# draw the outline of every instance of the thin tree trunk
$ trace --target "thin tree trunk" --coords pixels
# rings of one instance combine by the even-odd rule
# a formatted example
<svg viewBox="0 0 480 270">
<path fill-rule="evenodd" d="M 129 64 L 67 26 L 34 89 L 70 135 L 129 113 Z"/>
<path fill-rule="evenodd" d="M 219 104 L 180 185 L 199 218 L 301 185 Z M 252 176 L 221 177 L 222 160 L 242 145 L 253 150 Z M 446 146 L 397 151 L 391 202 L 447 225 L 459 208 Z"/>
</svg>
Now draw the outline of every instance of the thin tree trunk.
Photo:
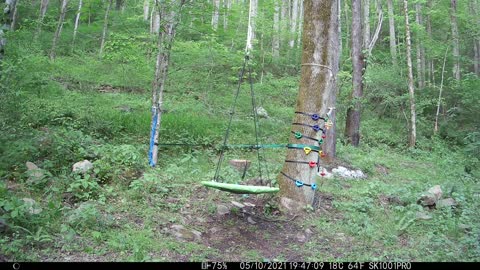
<svg viewBox="0 0 480 270">
<path fill-rule="evenodd" d="M 78 30 L 78 29 L 80 18 L 82 6 L 82 0 L 80 0 L 75 20 L 73 36 L 72 47 L 72 51 L 74 50 L 76 37 Z"/>
<path fill-rule="evenodd" d="M 41 32 L 44 18 L 46 14 L 48 8 L 49 2 L 49 0 L 41 0 L 40 11 L 38 23 L 37 29 L 34 38 L 36 39 Z"/>
<path fill-rule="evenodd" d="M 412 67 L 411 50 L 411 43 L 410 30 L 408 14 L 408 0 L 404 0 L 405 25 L 407 48 L 407 56 L 408 78 L 408 84 L 410 100 L 411 117 L 410 126 L 409 147 L 415 147 L 416 143 L 416 116 L 415 105 L 414 86 L 413 71 Z"/>
<path fill-rule="evenodd" d="M 417 39 L 416 44 L 416 49 L 417 71 L 417 76 L 418 88 L 422 90 L 425 86 L 425 77 L 424 79 L 425 71 L 425 65 L 424 48 L 422 42 L 420 27 L 421 29 L 423 26 L 423 20 L 421 12 L 422 12 L 421 5 L 418 1 L 415 5 L 417 30 L 416 35 Z"/>
<path fill-rule="evenodd" d="M 325 116 L 330 107 L 335 107 L 337 89 L 336 80 L 338 69 L 338 21 L 337 10 L 338 6 L 336 0 L 304 0 L 304 24 L 302 42 L 303 46 L 302 59 L 302 69 L 296 108 L 298 112 L 315 113 Z M 280 188 L 281 203 L 288 209 L 291 203 L 295 204 L 293 211 L 307 204 L 311 205 L 314 200 L 314 188 L 307 186 L 297 187 L 295 182 L 288 178 L 284 174 L 294 179 L 298 179 L 305 184 L 313 184 L 318 168 L 310 168 L 306 164 L 285 162 L 281 173 L 278 177 Z M 312 151 L 307 156 L 303 149 L 288 149 L 286 160 L 308 161 L 317 162 L 319 158 L 317 153 Z M 314 133 L 311 127 L 293 125 L 292 129 L 308 136 L 320 138 L 322 132 Z M 297 139 L 292 133 L 289 140 L 290 144 L 298 144 L 317 145 L 313 141 L 306 138 Z M 300 114 L 295 114 L 294 122 L 313 124 L 310 117 Z M 325 141 L 334 144 L 335 140 L 333 127 L 326 134 Z M 331 158 L 335 155 L 330 152 L 332 145 L 327 143 L 323 145 L 323 149 Z M 323 125 L 319 120 L 318 125 Z"/>
<path fill-rule="evenodd" d="M 346 50 L 345 51 L 349 49 L 350 48 L 349 44 L 350 36 L 350 28 L 349 17 L 350 17 L 348 13 L 349 8 L 348 7 L 348 0 L 344 0 L 344 6 L 345 28 L 345 46 Z"/>
<path fill-rule="evenodd" d="M 296 47 L 299 48 L 301 41 L 303 25 L 303 0 L 299 0 L 298 17 L 298 23 L 297 38 Z"/>
<path fill-rule="evenodd" d="M 426 29 L 428 37 L 428 38 L 431 42 L 432 39 L 432 32 L 431 17 L 430 13 L 432 10 L 432 0 L 428 0 L 427 3 L 427 8 L 428 12 L 427 14 Z M 427 67 L 428 65 L 427 72 L 427 76 L 429 84 L 435 84 L 434 79 L 434 66 L 433 59 L 430 55 L 428 58 L 428 62 Z"/>
<path fill-rule="evenodd" d="M 229 16 L 231 8 L 231 1 L 233 0 L 224 0 L 224 15 L 223 26 L 224 30 L 227 30 L 228 28 L 228 24 Z"/>
<path fill-rule="evenodd" d="M 272 49 L 272 55 L 274 59 L 278 59 L 280 55 L 280 27 L 280 5 L 279 1 L 275 0 L 274 3 L 274 9 L 273 28 Z"/>
<path fill-rule="evenodd" d="M 286 44 L 285 34 L 283 33 L 288 33 L 288 28 L 290 16 L 288 14 L 288 10 L 289 0 L 280 0 L 282 1 L 281 10 L 280 30 L 280 48 L 284 48 L 282 47 L 283 45 L 281 44 Z"/>
<path fill-rule="evenodd" d="M 473 43 L 474 57 L 473 61 L 474 71 L 477 76 L 480 76 L 480 37 L 477 36 L 473 38 Z M 470 8 L 473 19 L 476 20 L 475 26 L 480 29 L 480 20 L 478 10 L 478 2 L 476 1 L 470 1 Z"/>
<path fill-rule="evenodd" d="M 56 31 L 53 38 L 51 51 L 50 54 L 50 59 L 53 60 L 55 59 L 56 55 L 56 47 L 58 40 L 61 35 L 62 30 L 65 17 L 65 16 L 67 9 L 68 0 L 63 0 L 62 2 L 61 11 L 58 22 Z"/>
<path fill-rule="evenodd" d="M 349 107 L 347 111 L 345 134 L 348 142 L 355 146 L 359 146 L 360 133 L 361 98 L 363 97 L 363 84 L 362 80 L 365 63 L 365 58 L 362 52 L 362 44 L 365 44 L 362 40 L 361 4 L 361 0 L 352 0 L 352 29 L 351 34 L 352 54 L 352 81 L 353 89 L 351 99 L 354 102 L 353 107 Z"/>
<path fill-rule="evenodd" d="M 124 5 L 124 0 L 116 0 L 116 4 L 115 9 L 118 11 L 122 10 Z"/>
<path fill-rule="evenodd" d="M 371 52 L 373 49 L 379 37 L 383 23 L 383 12 L 382 8 L 381 3 L 377 1 L 377 9 L 378 19 L 377 26 L 376 26 L 374 34 L 369 43 L 367 48 L 368 54 L 367 52 L 367 57 L 369 57 L 371 56 Z"/>
<path fill-rule="evenodd" d="M 258 7 L 258 0 L 250 0 L 249 11 L 249 22 L 250 20 L 248 34 L 249 35 L 248 39 L 253 43 L 255 39 L 256 24 L 256 20 Z"/>
<path fill-rule="evenodd" d="M 151 34 L 159 34 L 160 28 L 160 21 L 161 17 L 160 12 L 160 6 L 158 0 L 155 0 L 154 3 L 154 7 L 152 8 L 151 21 Z"/>
<path fill-rule="evenodd" d="M 337 1 L 338 7 L 337 6 L 338 16 L 338 21 L 339 45 L 339 58 L 341 61 L 342 57 L 343 48 L 342 35 L 342 28 L 341 17 L 342 13 L 341 6 L 342 5 L 341 0 L 339 0 Z"/>
<path fill-rule="evenodd" d="M 102 36 L 101 41 L 100 49 L 99 53 L 100 57 L 104 54 L 103 53 L 106 37 L 108 28 L 108 18 L 112 3 L 113 0 L 108 0 L 108 2 L 105 14 L 104 21 Z"/>
<path fill-rule="evenodd" d="M 149 14 L 150 4 L 150 0 L 144 0 L 143 13 L 143 17 L 144 21 L 148 21 L 149 19 Z"/>
<path fill-rule="evenodd" d="M 16 28 L 17 21 L 18 15 L 18 3 L 20 0 L 12 0 L 12 2 L 14 1 L 14 10 L 12 18 L 11 29 L 11 30 L 15 30 Z"/>
<path fill-rule="evenodd" d="M 459 42 L 459 38 L 457 20 L 456 14 L 457 12 L 457 1 L 455 0 L 451 0 L 451 12 L 450 16 L 451 20 L 452 38 L 453 40 L 453 53 L 454 61 L 453 74 L 454 78 L 458 81 L 460 80 L 460 61 Z"/>
<path fill-rule="evenodd" d="M 438 121 L 440 110 L 442 94 L 443 87 L 444 73 L 445 68 L 446 60 L 448 49 L 450 47 L 447 47 L 444 57 L 443 62 L 442 72 L 441 77 L 441 82 L 440 87 L 438 100 L 437 105 L 437 109 L 435 117 L 434 135 L 435 134 L 438 132 Z"/>
<path fill-rule="evenodd" d="M 394 67 L 398 67 L 397 52 L 396 46 L 395 29 L 395 21 L 393 5 L 392 0 L 387 0 L 388 13 L 389 21 L 389 31 L 390 51 L 392 59 L 392 63 Z"/>
<path fill-rule="evenodd" d="M 362 0 L 363 2 L 363 28 L 362 26 L 363 32 L 363 48 L 368 48 L 368 47 L 370 43 L 370 0 Z M 353 11 L 353 6 L 352 9 Z"/>
<path fill-rule="evenodd" d="M 297 32 L 297 27 L 298 9 L 298 0 L 293 0 L 292 7 L 290 25 L 290 39 L 289 44 L 290 48 L 294 48 L 295 44 L 295 39 Z"/>
<path fill-rule="evenodd" d="M 3 26 L 4 27 L 0 27 L 0 64 L 4 57 L 4 51 L 7 41 L 4 30 L 5 31 L 7 31 L 11 30 L 11 27 L 14 15 L 14 10 L 16 3 L 13 1 L 9 0 L 5 0 L 4 5 L 3 14 L 0 18 L 0 22 Z"/>
<path fill-rule="evenodd" d="M 211 22 L 212 28 L 213 29 L 216 31 L 218 28 L 219 15 L 220 9 L 220 0 L 213 0 L 213 5 L 214 9 L 212 14 L 212 18 Z"/>
<path fill-rule="evenodd" d="M 166 7 L 163 5 L 160 11 L 164 17 L 166 17 L 164 30 L 159 32 L 158 39 L 158 52 L 156 64 L 155 75 L 152 91 L 152 116 L 151 129 L 155 131 L 150 135 L 154 138 L 150 147 L 149 154 L 151 156 L 150 165 L 153 167 L 158 163 L 158 143 L 159 139 L 162 114 L 163 96 L 164 89 L 167 76 L 170 56 L 170 53 L 175 35 L 175 31 L 178 20 L 176 15 L 180 13 L 185 0 L 173 0 L 169 6 L 171 9 L 175 8 L 177 3 L 179 3 L 179 9 L 177 10 L 165 11 Z"/>
</svg>

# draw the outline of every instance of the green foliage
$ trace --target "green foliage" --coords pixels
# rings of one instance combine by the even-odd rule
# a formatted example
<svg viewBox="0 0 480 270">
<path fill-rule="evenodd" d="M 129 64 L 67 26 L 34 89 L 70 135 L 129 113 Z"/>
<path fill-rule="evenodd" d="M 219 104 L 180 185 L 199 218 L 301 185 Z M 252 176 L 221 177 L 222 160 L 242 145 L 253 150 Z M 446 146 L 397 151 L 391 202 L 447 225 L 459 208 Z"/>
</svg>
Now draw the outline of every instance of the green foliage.
<svg viewBox="0 0 480 270">
<path fill-rule="evenodd" d="M 94 178 L 87 174 L 83 176 L 79 175 L 74 175 L 74 179 L 68 187 L 66 191 L 71 193 L 77 201 L 85 201 L 92 200 L 101 199 L 105 200 L 105 198 L 100 198 L 102 189 L 101 188 Z"/>
</svg>

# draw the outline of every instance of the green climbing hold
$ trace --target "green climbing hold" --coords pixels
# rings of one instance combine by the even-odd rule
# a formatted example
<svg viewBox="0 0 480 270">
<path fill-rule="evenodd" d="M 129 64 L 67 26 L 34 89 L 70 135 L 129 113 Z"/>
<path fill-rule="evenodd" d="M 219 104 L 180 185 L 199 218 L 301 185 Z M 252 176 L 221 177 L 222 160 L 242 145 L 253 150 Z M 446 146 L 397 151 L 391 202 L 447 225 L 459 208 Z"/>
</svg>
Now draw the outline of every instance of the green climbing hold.
<svg viewBox="0 0 480 270">
<path fill-rule="evenodd" d="M 302 133 L 298 132 L 295 132 L 295 138 L 297 139 L 301 139 L 303 137 Z"/>
</svg>

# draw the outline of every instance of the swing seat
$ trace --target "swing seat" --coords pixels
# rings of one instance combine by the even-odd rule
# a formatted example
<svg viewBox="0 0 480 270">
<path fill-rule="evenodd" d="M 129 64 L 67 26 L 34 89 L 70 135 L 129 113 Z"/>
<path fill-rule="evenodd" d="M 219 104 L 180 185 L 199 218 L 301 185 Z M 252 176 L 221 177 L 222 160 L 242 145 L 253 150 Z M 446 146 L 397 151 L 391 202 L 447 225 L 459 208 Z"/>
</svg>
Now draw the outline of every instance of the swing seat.
<svg viewBox="0 0 480 270">
<path fill-rule="evenodd" d="M 274 187 L 262 186 L 245 185 L 224 183 L 213 181 L 202 181 L 201 184 L 207 187 L 213 188 L 232 193 L 239 194 L 254 194 L 271 193 L 275 193 L 279 191 L 279 188 Z"/>
</svg>

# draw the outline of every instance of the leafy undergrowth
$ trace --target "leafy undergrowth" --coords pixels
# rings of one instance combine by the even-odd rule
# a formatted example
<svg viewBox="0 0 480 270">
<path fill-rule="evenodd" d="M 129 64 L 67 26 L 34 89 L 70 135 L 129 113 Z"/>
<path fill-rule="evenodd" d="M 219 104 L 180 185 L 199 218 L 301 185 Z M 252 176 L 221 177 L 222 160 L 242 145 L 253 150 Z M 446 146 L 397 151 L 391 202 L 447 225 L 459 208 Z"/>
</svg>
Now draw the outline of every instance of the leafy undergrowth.
<svg viewBox="0 0 480 270">
<path fill-rule="evenodd" d="M 265 195 L 234 195 L 204 188 L 199 182 L 212 179 L 218 157 L 217 146 L 222 137 L 230 102 L 232 85 L 224 82 L 194 90 L 190 84 L 206 74 L 170 86 L 175 90 L 167 94 L 161 134 L 162 141 L 169 143 L 202 144 L 202 147 L 161 148 L 159 164 L 155 169 L 148 168 L 146 160 L 150 117 L 148 92 L 131 90 L 146 88 L 142 77 L 135 78 L 135 83 L 111 78 L 127 71 L 119 69 L 95 80 L 95 73 L 84 74 L 85 70 L 70 69 L 69 74 L 57 74 L 51 78 L 39 77 L 18 85 L 19 92 L 9 96 L 10 118 L 0 118 L 0 235 L 0 258 L 31 261 L 244 261 L 248 260 L 337 261 L 405 260 L 410 261 L 480 261 L 480 247 L 479 180 L 465 171 L 468 161 L 462 152 L 437 139 L 427 140 L 421 137 L 416 150 L 404 150 L 398 144 L 404 134 L 395 134 L 378 119 L 366 120 L 370 127 L 360 148 L 345 146 L 338 142 L 338 157 L 341 162 L 363 170 L 369 177 L 364 180 L 324 179 L 319 183 L 319 205 L 317 209 L 308 208 L 297 216 L 285 217 L 279 213 L 274 199 Z M 264 141 L 271 143 L 285 143 L 289 135 L 289 124 L 295 97 L 295 77 L 277 79 L 266 76 L 264 84 L 257 86 L 259 101 L 274 96 L 264 105 L 271 117 L 261 120 Z M 239 101 L 241 118 L 234 120 L 231 143 L 254 142 L 252 122 L 248 110 L 249 96 L 242 96 Z M 455 198 L 457 207 L 424 210 L 416 202 L 422 193 L 434 185 L 440 185 L 445 197 Z M 267 150 L 266 154 L 271 178 L 275 178 L 281 168 L 285 150 Z M 94 171 L 86 175 L 71 173 L 73 163 L 84 159 L 93 161 Z M 224 164 L 222 175 L 227 182 L 237 182 L 241 174 Z M 243 158 L 255 160 L 255 153 L 236 150 L 227 152 L 226 159 Z M 76 59 L 60 59 L 50 67 L 54 70 L 77 63 Z M 41 167 L 41 175 L 30 174 L 24 166 L 28 160 Z M 93 59 L 85 59 L 94 70 L 101 70 L 101 63 Z M 217 215 L 219 204 L 231 208 L 227 215 Z M 181 240 L 174 234 L 180 224 L 186 236 Z M 422 220 L 416 218 L 417 212 L 426 212 L 432 219 Z M 254 163 L 246 177 L 253 178 L 257 169 Z M 250 205 L 242 209 L 236 208 L 231 201 Z M 43 65 L 43 59 L 29 59 Z M 41 86 L 32 94 L 32 85 Z"/>
</svg>

